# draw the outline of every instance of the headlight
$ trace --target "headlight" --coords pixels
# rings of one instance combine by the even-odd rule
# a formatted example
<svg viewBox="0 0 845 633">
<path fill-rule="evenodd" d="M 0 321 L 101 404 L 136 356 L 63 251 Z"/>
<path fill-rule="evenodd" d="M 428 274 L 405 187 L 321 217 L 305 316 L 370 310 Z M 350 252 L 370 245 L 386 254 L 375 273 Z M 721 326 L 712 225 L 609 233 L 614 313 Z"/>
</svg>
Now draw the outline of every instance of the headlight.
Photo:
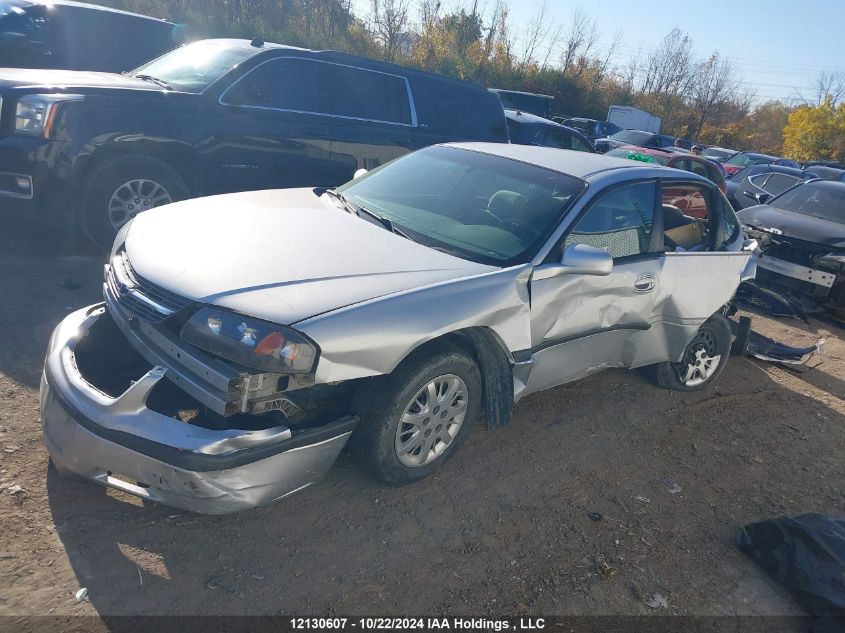
<svg viewBox="0 0 845 633">
<path fill-rule="evenodd" d="M 49 138 L 51 133 L 59 106 L 65 102 L 83 99 L 81 95 L 26 95 L 19 100 L 16 107 L 15 122 L 15 132 L 19 134 Z"/>
<path fill-rule="evenodd" d="M 204 307 L 192 316 L 181 330 L 181 338 L 201 349 L 246 367 L 268 372 L 291 374 L 311 373 L 319 356 L 318 346 L 303 335 L 290 328 L 220 309 Z"/>
</svg>

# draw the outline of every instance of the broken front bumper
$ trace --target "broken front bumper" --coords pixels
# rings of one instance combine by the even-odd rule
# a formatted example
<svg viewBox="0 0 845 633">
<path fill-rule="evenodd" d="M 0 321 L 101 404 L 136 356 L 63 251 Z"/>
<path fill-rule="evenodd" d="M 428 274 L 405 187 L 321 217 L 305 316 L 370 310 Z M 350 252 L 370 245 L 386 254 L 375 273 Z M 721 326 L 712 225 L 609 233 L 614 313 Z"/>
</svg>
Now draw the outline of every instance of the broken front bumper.
<svg viewBox="0 0 845 633">
<path fill-rule="evenodd" d="M 302 489 L 318 480 L 332 465 L 359 421 L 352 415 L 318 427 L 294 431 L 284 425 L 260 430 L 211 430 L 183 422 L 146 408 L 147 396 L 167 372 L 167 367 L 155 366 L 121 395 L 113 399 L 88 383 L 80 373 L 73 354 L 76 344 L 103 313 L 103 306 L 94 306 L 72 313 L 57 326 L 50 341 L 41 384 L 41 408 L 45 444 L 57 469 L 153 501 L 200 513 L 223 514 L 266 504 Z"/>
</svg>

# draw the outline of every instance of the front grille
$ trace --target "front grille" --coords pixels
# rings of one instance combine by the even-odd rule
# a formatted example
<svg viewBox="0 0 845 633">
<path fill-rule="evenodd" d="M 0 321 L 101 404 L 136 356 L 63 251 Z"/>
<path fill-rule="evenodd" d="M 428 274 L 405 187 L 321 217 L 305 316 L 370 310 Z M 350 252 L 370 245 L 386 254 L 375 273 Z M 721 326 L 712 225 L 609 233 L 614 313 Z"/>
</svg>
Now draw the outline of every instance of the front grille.
<svg viewBox="0 0 845 633">
<path fill-rule="evenodd" d="M 136 316 L 150 323 L 159 323 L 171 315 L 188 306 L 191 301 L 167 290 L 145 279 L 133 270 L 124 250 L 116 254 L 107 270 L 106 281 L 107 290 L 118 304 L 131 315 Z"/>
</svg>

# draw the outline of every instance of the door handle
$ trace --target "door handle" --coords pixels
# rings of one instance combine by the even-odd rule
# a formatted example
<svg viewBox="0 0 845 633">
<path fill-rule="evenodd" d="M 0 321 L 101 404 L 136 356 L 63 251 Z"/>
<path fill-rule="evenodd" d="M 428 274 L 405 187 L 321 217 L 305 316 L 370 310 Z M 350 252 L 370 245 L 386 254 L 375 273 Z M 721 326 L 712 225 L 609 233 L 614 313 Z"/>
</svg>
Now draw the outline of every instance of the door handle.
<svg viewBox="0 0 845 633">
<path fill-rule="evenodd" d="M 410 148 L 412 144 L 412 140 L 409 138 L 397 138 L 392 140 L 393 144 L 405 147 Z"/>
<path fill-rule="evenodd" d="M 322 130 L 318 131 L 309 131 L 305 132 L 305 135 L 312 138 L 317 138 L 324 139 L 329 137 L 329 134 L 327 130 Z"/>
<path fill-rule="evenodd" d="M 644 274 L 636 279 L 633 286 L 635 292 L 642 293 L 651 291 L 656 286 L 656 280 L 653 274 Z"/>
</svg>

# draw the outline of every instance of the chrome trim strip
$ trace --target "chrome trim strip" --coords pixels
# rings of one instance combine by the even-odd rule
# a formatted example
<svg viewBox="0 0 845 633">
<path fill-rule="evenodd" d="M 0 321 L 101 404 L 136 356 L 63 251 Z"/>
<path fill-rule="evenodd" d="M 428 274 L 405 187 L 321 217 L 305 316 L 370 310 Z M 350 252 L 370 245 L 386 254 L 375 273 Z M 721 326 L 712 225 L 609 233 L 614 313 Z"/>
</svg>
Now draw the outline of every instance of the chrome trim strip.
<svg viewBox="0 0 845 633">
<path fill-rule="evenodd" d="M 222 106 L 310 115 L 365 122 L 378 123 L 403 127 L 418 127 L 417 116 L 413 95 L 407 78 L 403 76 L 367 68 L 307 57 L 286 55 L 271 58 L 259 64 L 235 81 L 223 91 L 218 99 L 218 103 Z M 296 59 L 318 63 L 329 64 L 398 78 L 404 82 L 409 101 L 409 108 L 411 119 L 411 124 L 399 122 L 381 120 L 347 116 L 321 112 L 305 111 L 265 106 L 236 104 L 224 102 L 224 98 L 229 91 L 251 74 L 266 64 L 287 59 Z"/>
</svg>

